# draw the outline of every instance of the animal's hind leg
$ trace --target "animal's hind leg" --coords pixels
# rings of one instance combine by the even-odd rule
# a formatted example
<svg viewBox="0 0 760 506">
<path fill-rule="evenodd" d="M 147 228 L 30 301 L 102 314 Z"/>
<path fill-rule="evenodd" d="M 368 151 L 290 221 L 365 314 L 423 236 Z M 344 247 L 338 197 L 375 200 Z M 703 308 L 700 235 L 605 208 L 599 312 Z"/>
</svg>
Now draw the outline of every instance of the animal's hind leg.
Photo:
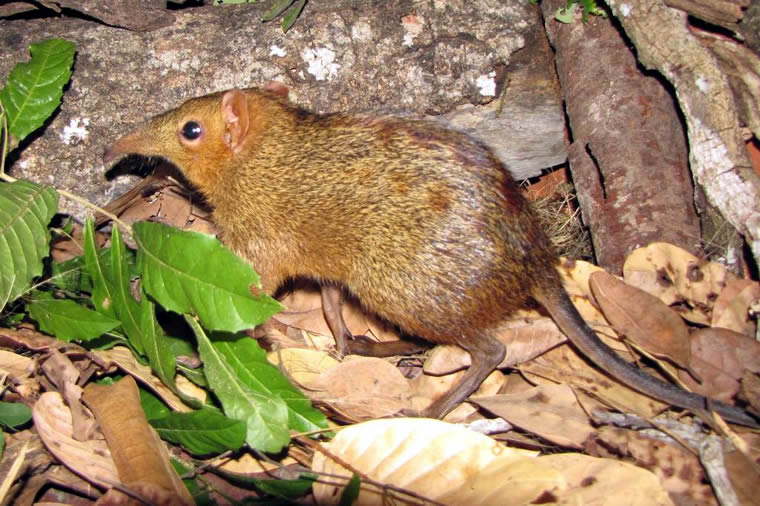
<svg viewBox="0 0 760 506">
<path fill-rule="evenodd" d="M 503 344 L 488 334 L 472 336 L 467 342 L 458 344 L 471 354 L 471 365 L 459 381 L 447 392 L 435 401 L 423 411 L 423 416 L 434 418 L 441 418 L 452 409 L 475 391 L 485 379 L 499 364 L 504 358 L 506 350 Z"/>
</svg>

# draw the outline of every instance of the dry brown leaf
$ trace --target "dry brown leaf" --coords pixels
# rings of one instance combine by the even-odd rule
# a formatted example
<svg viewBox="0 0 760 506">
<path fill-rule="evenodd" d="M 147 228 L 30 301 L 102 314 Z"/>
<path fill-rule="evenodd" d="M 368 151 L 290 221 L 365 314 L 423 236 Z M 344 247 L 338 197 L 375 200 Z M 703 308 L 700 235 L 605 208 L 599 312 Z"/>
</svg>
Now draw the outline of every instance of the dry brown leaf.
<svg viewBox="0 0 760 506">
<path fill-rule="evenodd" d="M 760 372 L 760 343 L 746 336 L 725 329 L 713 328 L 705 328 L 694 331 L 690 337 L 691 355 L 690 368 L 700 377 L 701 383 L 696 382 L 688 373 L 679 371 L 679 378 L 692 390 L 703 395 L 725 402 L 729 402 L 739 389 L 739 382 L 745 371 Z"/>
<path fill-rule="evenodd" d="M 93 350 L 90 353 L 105 362 L 114 364 L 138 379 L 165 402 L 169 407 L 175 411 L 182 412 L 188 412 L 193 409 L 183 403 L 181 399 L 162 383 L 160 379 L 153 375 L 149 366 L 142 365 L 137 362 L 129 349 L 123 346 L 116 346 L 108 350 Z M 198 389 L 193 390 L 204 397 L 194 396 L 202 402 L 205 402 L 205 390 Z M 188 382 L 178 375 L 177 378 L 177 385 L 182 384 L 186 387 Z"/>
<path fill-rule="evenodd" d="M 669 444 L 659 439 L 653 439 L 637 431 L 606 426 L 599 429 L 595 439 L 613 454 L 631 458 L 639 465 L 653 472 L 659 479 L 664 489 L 671 493 L 687 497 L 698 503 L 704 503 L 713 497 L 712 489 L 704 481 L 705 475 L 701 464 L 697 456 L 676 444 Z"/>
<path fill-rule="evenodd" d="M 369 421 L 342 429 L 330 443 L 325 445 L 330 452 L 372 479 L 399 487 L 447 504 L 494 504 L 494 492 L 503 494 L 505 483 L 516 503 L 527 503 L 536 498 L 545 490 L 562 486 L 562 481 L 558 473 L 534 473 L 531 480 L 521 483 L 514 480 L 515 476 L 506 474 L 510 464 L 521 464 L 523 460 L 531 461 L 537 453 L 508 448 L 485 436 L 452 424 L 435 420 L 409 418 Z M 315 453 L 312 466 L 313 471 L 342 475 L 349 478 L 352 474 L 321 453 Z M 337 504 L 341 496 L 333 486 L 318 483 L 312 488 L 319 504 Z M 373 491 L 364 486 L 356 504 L 383 504 L 383 498 L 377 489 Z M 490 480 L 479 480 L 487 471 L 504 472 L 501 482 L 493 481 L 493 474 L 489 473 Z"/>
<path fill-rule="evenodd" d="M 576 296 L 588 298 L 592 297 L 591 291 L 589 285 L 589 277 L 595 272 L 604 271 L 602 268 L 588 262 L 580 260 L 572 260 L 562 257 L 557 269 L 562 279 L 566 290 L 571 297 Z"/>
<path fill-rule="evenodd" d="M 36 360 L 30 357 L 26 357 L 10 351 L 0 350 L 0 375 L 7 375 L 8 379 L 15 383 L 20 383 L 29 379 L 36 366 Z"/>
<path fill-rule="evenodd" d="M 45 392 L 40 397 L 32 409 L 35 427 L 49 451 L 68 468 L 92 483 L 107 488 L 120 481 L 108 447 L 103 439 L 93 439 L 86 441 L 77 441 L 73 438 L 72 419 L 70 410 L 64 403 L 61 395 L 56 392 Z"/>
<path fill-rule="evenodd" d="M 674 363 L 683 367 L 688 365 L 690 352 L 688 329 L 680 316 L 674 312 L 657 298 L 648 293 L 628 285 L 604 271 L 597 271 L 590 278 L 590 285 L 595 298 L 606 318 L 618 333 L 622 334 L 657 357 L 670 359 Z"/>
<path fill-rule="evenodd" d="M 465 371 L 461 371 L 456 373 L 440 376 L 421 374 L 409 381 L 412 409 L 416 412 L 420 412 L 430 405 L 433 401 L 449 391 L 459 380 Z M 505 377 L 500 371 L 494 370 L 470 396 L 479 396 L 495 395 L 504 385 Z M 477 410 L 468 403 L 461 403 L 443 418 L 447 421 L 453 423 L 461 422 Z"/>
<path fill-rule="evenodd" d="M 561 494 L 557 503 L 563 505 L 587 505 L 591 504 L 610 505 L 672 506 L 673 503 L 655 475 L 644 469 L 622 461 L 596 458 L 576 453 L 548 455 L 538 459 L 542 464 L 560 471 L 567 482 L 568 490 Z"/>
<path fill-rule="evenodd" d="M 320 291 L 316 289 L 306 288 L 298 288 L 279 301 L 286 306 L 287 310 L 279 313 L 274 317 L 280 322 L 317 334 L 328 336 L 332 335 L 323 314 Z M 349 299 L 342 306 L 343 316 L 347 326 L 353 335 L 372 335 L 379 341 L 388 341 L 400 339 L 397 333 L 390 327 L 365 314 L 353 300 Z M 331 346 L 335 341 L 330 341 Z"/>
<path fill-rule="evenodd" d="M 718 295 L 728 283 L 737 278 L 722 265 L 700 259 L 682 249 L 668 243 L 653 243 L 645 247 L 633 251 L 626 260 L 623 270 L 626 283 L 643 290 L 657 297 L 669 306 L 675 306 L 681 316 L 690 321 L 708 326 L 711 320 L 713 303 Z"/>
<path fill-rule="evenodd" d="M 742 397 L 753 407 L 756 413 L 760 413 L 760 377 L 756 374 L 752 373 L 749 371 L 745 371 L 741 384 Z"/>
<path fill-rule="evenodd" d="M 529 504 L 553 502 L 560 504 L 590 504 L 667 505 L 671 504 L 654 475 L 645 470 L 621 462 L 571 454 L 535 458 L 535 453 L 506 447 L 485 436 L 445 422 L 423 419 L 395 419 L 370 421 L 343 429 L 327 447 L 329 452 L 373 480 L 409 491 L 444 504 L 458 505 Z M 398 490 L 375 488 L 364 481 L 357 504 L 380 504 L 399 503 L 402 496 Z M 311 470 L 351 477 L 351 472 L 334 463 L 322 453 L 316 453 Z M 318 504 L 337 504 L 340 499 L 340 490 L 334 486 L 317 483 L 313 488 Z"/>
<path fill-rule="evenodd" d="M 737 450 L 729 451 L 724 454 L 725 464 L 728 475 L 732 485 L 742 505 L 758 504 L 758 484 L 760 484 L 760 466 L 745 455 Z"/>
<path fill-rule="evenodd" d="M 122 484 L 126 487 L 142 492 L 149 499 L 161 499 L 153 502 L 169 505 L 186 505 L 195 504 L 189 492 L 169 462 L 169 455 L 166 447 L 154 429 L 149 425 L 141 406 L 137 384 L 132 376 L 127 376 L 113 385 L 90 383 L 85 389 L 83 398 L 94 414 L 105 437 Z"/>
<path fill-rule="evenodd" d="M 750 309 L 760 301 L 760 283 L 743 279 L 737 279 L 728 282 L 727 286 L 719 295 L 714 304 L 711 326 L 725 328 L 743 334 L 754 337 L 756 333 L 757 323 L 750 315 Z"/>
<path fill-rule="evenodd" d="M 347 356 L 344 361 L 321 374 L 319 380 L 312 383 L 313 387 L 320 392 L 313 392 L 313 398 L 322 400 L 349 416 L 358 420 L 392 415 L 409 406 L 409 384 L 396 367 L 382 359 L 367 357 Z"/>
<path fill-rule="evenodd" d="M 326 353 L 321 351 L 295 348 L 283 349 L 268 353 L 267 357 L 270 363 L 283 369 L 288 377 L 297 384 L 309 389 L 315 389 L 315 382 L 319 382 L 319 376 L 326 371 L 338 365 L 338 361 Z"/>
<path fill-rule="evenodd" d="M 519 367 L 522 372 L 529 375 L 529 379 L 534 382 L 540 384 L 546 379 L 554 383 L 563 383 L 580 388 L 616 408 L 635 413 L 647 418 L 651 417 L 664 410 L 667 405 L 634 391 L 616 380 L 599 372 L 593 368 L 575 352 L 567 346 L 560 346 Z"/>
<path fill-rule="evenodd" d="M 596 431 L 590 424 L 587 415 L 578 402 L 572 389 L 566 385 L 543 385 L 521 393 L 480 397 L 473 396 L 472 401 L 513 424 L 561 446 L 581 449 L 588 437 Z"/>
</svg>

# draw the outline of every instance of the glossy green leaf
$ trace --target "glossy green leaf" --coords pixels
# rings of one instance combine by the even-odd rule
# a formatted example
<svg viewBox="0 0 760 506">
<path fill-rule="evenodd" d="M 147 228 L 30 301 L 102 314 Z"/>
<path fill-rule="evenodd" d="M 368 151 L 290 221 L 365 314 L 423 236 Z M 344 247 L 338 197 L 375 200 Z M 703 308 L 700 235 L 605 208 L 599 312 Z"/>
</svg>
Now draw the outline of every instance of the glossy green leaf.
<svg viewBox="0 0 760 506">
<path fill-rule="evenodd" d="M 95 308 L 100 312 L 109 316 L 115 316 L 116 314 L 113 305 L 114 296 L 112 293 L 112 287 L 107 278 L 112 271 L 110 265 L 106 265 L 106 258 L 110 258 L 111 255 L 106 256 L 101 254 L 109 250 L 98 249 L 95 240 L 94 221 L 89 217 L 85 223 L 83 238 L 84 256 L 86 269 L 91 285 L 92 301 Z"/>
<path fill-rule="evenodd" d="M 339 503 L 338 502 L 339 506 L 349 506 L 355 503 L 358 498 L 360 491 L 361 480 L 358 474 L 353 473 L 352 477 L 349 481 L 342 493 Z"/>
<path fill-rule="evenodd" d="M 130 343 L 140 355 L 144 353 L 144 341 L 142 329 L 143 313 L 146 309 L 146 305 L 140 305 L 131 293 L 131 281 L 127 264 L 127 252 L 118 227 L 113 227 L 111 241 L 111 265 L 110 271 L 107 275 L 107 281 L 109 285 L 109 292 L 113 298 L 113 308 Z"/>
<path fill-rule="evenodd" d="M 58 208 L 58 194 L 54 189 L 26 181 L 0 184 L 0 311 L 9 302 L 14 300 L 26 291 L 31 285 L 31 281 L 42 273 L 42 261 L 49 253 L 50 234 L 47 226 Z"/>
<path fill-rule="evenodd" d="M 31 318 L 37 322 L 41 330 L 67 342 L 74 340 L 88 341 L 116 328 L 120 325 L 119 321 L 84 307 L 69 299 L 56 299 L 46 292 L 37 292 L 32 300 L 27 306 Z"/>
<path fill-rule="evenodd" d="M 139 222 L 134 225 L 135 238 L 138 243 L 137 268 L 141 275 L 145 291 L 166 309 L 182 314 L 186 313 L 197 315 L 204 327 L 213 330 L 235 331 L 253 328 L 283 308 L 277 301 L 266 295 L 252 296 L 249 287 L 258 285 L 259 278 L 250 265 L 238 257 L 212 236 L 173 228 L 159 223 Z"/>
<path fill-rule="evenodd" d="M 229 418 L 221 413 L 212 409 L 207 408 L 196 411 L 185 413 L 172 413 L 164 417 L 150 420 L 150 424 L 156 429 L 162 439 L 182 445 L 191 453 L 198 455 L 218 454 L 228 450 L 237 450 L 245 443 L 246 433 L 246 424 L 242 421 Z"/>
<path fill-rule="evenodd" d="M 25 404 L 19 403 L 0 401 L 0 426 L 8 428 L 15 428 L 25 424 L 31 419 L 32 415 L 31 411 Z"/>
<path fill-rule="evenodd" d="M 172 412 L 161 400 L 152 393 L 148 391 L 143 387 L 139 387 L 140 403 L 147 419 L 149 420 L 161 418 L 168 415 Z"/>
<path fill-rule="evenodd" d="M 24 139 L 27 135 L 41 126 L 60 104 L 64 86 L 69 81 L 76 47 L 73 43 L 60 39 L 51 39 L 30 46 L 31 61 L 17 64 L 10 73 L 7 83 L 0 92 L 0 99 L 8 117 L 8 129 L 18 142 Z"/>
<path fill-rule="evenodd" d="M 196 319 L 185 316 L 197 338 L 200 357 L 204 365 L 204 371 L 210 387 L 221 403 L 225 414 L 232 419 L 243 421 L 246 425 L 246 441 L 250 447 L 267 452 L 278 452 L 289 442 L 288 419 L 288 410 L 284 401 L 278 395 L 264 395 L 248 387 L 240 378 L 241 371 L 227 361 L 212 343 Z"/>
<path fill-rule="evenodd" d="M 289 428 L 299 432 L 309 432 L 327 428 L 327 421 L 323 413 L 312 407 L 310 400 L 294 387 L 284 375 L 266 359 L 266 353 L 255 340 L 246 337 L 240 338 L 228 335 L 222 339 L 220 333 L 213 334 L 214 342 L 214 347 L 218 350 L 237 373 L 240 379 L 248 388 L 267 396 L 279 396 L 287 404 L 289 415 Z"/>
<path fill-rule="evenodd" d="M 164 339 L 163 332 L 161 328 L 156 321 L 154 304 L 144 296 L 141 302 L 142 307 L 140 326 L 144 349 L 151 367 L 153 371 L 165 385 L 174 391 L 176 391 L 174 378 L 176 366 L 176 360 L 170 348 L 168 341 Z"/>
</svg>

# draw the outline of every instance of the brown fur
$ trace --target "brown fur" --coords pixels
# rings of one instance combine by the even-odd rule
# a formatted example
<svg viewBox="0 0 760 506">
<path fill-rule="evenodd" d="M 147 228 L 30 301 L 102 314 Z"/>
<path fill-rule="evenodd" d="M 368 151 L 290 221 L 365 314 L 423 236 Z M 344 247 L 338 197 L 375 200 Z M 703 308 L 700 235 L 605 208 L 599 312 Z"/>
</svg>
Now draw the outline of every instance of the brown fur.
<svg viewBox="0 0 760 506">
<path fill-rule="evenodd" d="M 367 308 L 412 334 L 436 343 L 455 343 L 472 353 L 473 366 L 455 392 L 436 402 L 427 413 L 440 416 L 472 392 L 504 356 L 504 347 L 490 335 L 493 327 L 534 298 L 543 304 L 575 343 L 595 361 L 640 390 L 682 406 L 699 407 L 704 398 L 682 400 L 684 392 L 645 376 L 618 358 L 593 335 L 572 306 L 561 285 L 549 241 L 503 165 L 483 144 L 467 135 L 426 122 L 394 118 L 312 114 L 288 103 L 281 93 L 252 89 L 229 92 L 247 106 L 247 126 L 237 153 L 229 147 L 236 138 L 222 110 L 223 92 L 190 100 L 177 109 L 157 117 L 113 146 L 109 156 L 130 153 L 165 157 L 178 166 L 214 207 L 214 220 L 225 243 L 253 264 L 261 275 L 265 291 L 272 293 L 288 278 L 302 276 L 346 286 Z M 205 136 L 192 146 L 182 141 L 179 132 L 190 119 L 204 124 Z M 232 123 L 238 129 L 245 121 Z"/>
</svg>

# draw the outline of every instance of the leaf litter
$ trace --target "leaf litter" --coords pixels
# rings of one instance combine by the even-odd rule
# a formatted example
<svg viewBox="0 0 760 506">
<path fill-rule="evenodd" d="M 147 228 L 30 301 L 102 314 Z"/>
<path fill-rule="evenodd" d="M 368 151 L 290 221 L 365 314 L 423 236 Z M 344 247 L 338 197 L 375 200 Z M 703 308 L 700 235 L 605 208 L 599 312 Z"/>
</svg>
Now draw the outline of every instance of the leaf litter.
<svg viewBox="0 0 760 506">
<path fill-rule="evenodd" d="M 378 419 L 421 408 L 446 389 L 469 363 L 469 356 L 456 347 L 439 346 L 422 356 L 383 359 L 349 356 L 335 361 L 334 343 L 322 312 L 319 292 L 312 286 L 296 285 L 279 299 L 286 308 L 256 332 L 256 337 L 269 345 L 268 358 L 305 394 L 333 418 L 336 435 L 329 442 L 317 443 L 299 436 L 274 460 L 245 452 L 206 459 L 206 465 L 251 478 L 296 477 L 302 467 L 325 475 L 312 490 L 318 504 L 340 503 L 342 487 L 354 473 L 362 479 L 358 505 L 393 500 L 414 504 L 523 504 L 537 502 L 628 504 L 716 503 L 695 448 L 681 445 L 673 430 L 639 429 L 669 407 L 633 391 L 602 373 L 577 355 L 551 320 L 536 312 L 524 311 L 498 329 L 498 337 L 509 346 L 502 368 L 513 368 L 510 374 L 496 370 L 475 394 L 441 421 L 404 418 Z M 760 285 L 738 278 L 718 264 L 703 261 L 674 246 L 658 242 L 633 252 L 625 264 L 623 281 L 586 262 L 564 260 L 559 269 L 575 305 L 600 337 L 628 360 L 636 361 L 652 375 L 675 374 L 690 389 L 725 401 L 740 392 L 750 404 L 760 400 L 760 345 L 754 340 Z M 106 488 L 121 482 L 103 435 L 86 428 L 93 415 L 80 400 L 81 390 L 96 374 L 125 374 L 177 412 L 191 411 L 183 398 L 205 403 L 206 390 L 178 374 L 176 388 L 168 388 L 124 346 L 89 351 L 30 330 L 0 329 L 0 342 L 6 347 L 28 350 L 35 358 L 4 351 L 0 354 L 0 370 L 5 386 L 3 399 L 33 405 L 35 431 L 64 466 L 35 472 L 53 484 L 65 482 L 59 475 L 69 469 L 80 476 L 67 478 L 77 491 L 82 481 Z M 116 213 L 127 222 L 148 219 L 192 230 L 212 231 L 207 212 L 176 185 L 150 180 L 114 204 Z M 725 469 L 739 496 L 747 497 L 747 476 L 755 477 L 760 436 L 737 428 L 743 452 L 726 450 Z M 344 317 L 352 333 L 384 341 L 400 338 L 393 327 L 362 312 L 360 304 L 353 300 L 344 306 Z M 503 417 L 514 430 L 489 437 L 447 422 L 470 422 L 495 416 Z M 160 466 L 168 462 L 163 445 L 144 426 L 124 444 L 161 457 Z M 0 473 L 34 438 L 27 427 L 7 435 Z M 216 476 L 212 489 L 218 498 L 246 497 L 250 489 Z M 54 245 L 56 263 L 81 253 L 81 232 L 74 227 L 72 240 Z M 696 430 L 695 440 L 705 437 L 692 417 L 656 419 L 654 427 L 662 427 L 663 420 Z M 618 408 L 638 422 L 609 425 L 605 417 Z M 133 483 L 130 489 L 156 501 L 167 500 L 148 485 Z M 141 407 L 119 394 L 114 412 Z M 127 420 L 118 415 L 110 421 L 112 434 L 124 431 Z M 499 440 L 520 440 L 521 449 L 504 446 Z M 108 243 L 108 236 L 97 233 L 98 247 Z"/>
</svg>

